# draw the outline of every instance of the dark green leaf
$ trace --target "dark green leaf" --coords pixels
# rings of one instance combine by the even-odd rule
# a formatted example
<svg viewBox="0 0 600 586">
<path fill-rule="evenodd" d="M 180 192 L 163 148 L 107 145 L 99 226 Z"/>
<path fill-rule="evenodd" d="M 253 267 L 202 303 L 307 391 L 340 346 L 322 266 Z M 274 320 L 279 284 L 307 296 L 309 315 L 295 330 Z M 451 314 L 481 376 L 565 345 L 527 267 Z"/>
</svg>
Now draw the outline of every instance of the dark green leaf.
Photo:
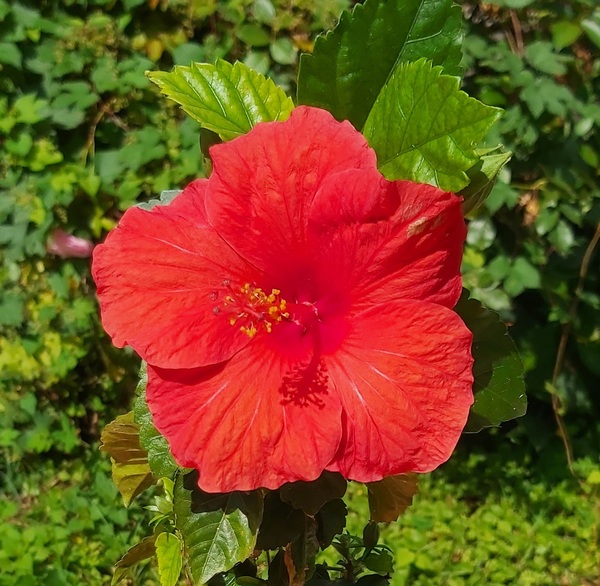
<svg viewBox="0 0 600 586">
<path fill-rule="evenodd" d="M 188 563 L 193 580 L 199 584 L 203 584 L 216 574 L 230 570 L 235 564 L 243 561 L 250 556 L 255 547 L 257 534 L 263 511 L 263 498 L 257 491 L 249 493 L 235 492 L 227 494 L 211 494 L 201 491 L 197 485 L 197 472 L 186 475 L 178 475 L 174 491 L 174 509 L 177 527 L 183 537 Z"/>
<path fill-rule="evenodd" d="M 290 586 L 303 586 L 314 570 L 316 554 L 319 552 L 319 544 L 317 538 L 317 526 L 316 522 L 313 518 L 304 516 L 304 527 L 302 533 L 290 544 L 285 548 L 284 558 L 289 577 L 289 582 Z"/>
<path fill-rule="evenodd" d="M 317 480 L 310 482 L 306 482 L 300 481 L 286 484 L 280 488 L 281 500 L 291 503 L 294 508 L 301 509 L 307 514 L 313 516 L 319 511 L 326 502 L 334 499 L 343 497 L 346 491 L 347 482 L 340 474 L 332 472 L 324 471 Z"/>
<path fill-rule="evenodd" d="M 301 510 L 293 508 L 289 503 L 283 502 L 277 492 L 272 492 L 267 494 L 264 500 L 264 510 L 257 541 L 257 548 L 264 550 L 273 550 L 288 544 L 302 533 L 304 526 L 304 514 Z"/>
<path fill-rule="evenodd" d="M 482 307 L 479 301 L 468 298 L 468 291 L 465 290 L 455 309 L 473 334 L 472 350 L 474 361 L 473 369 L 475 402 L 471 409 L 469 419 L 465 428 L 465 432 L 477 432 L 486 427 L 499 425 L 500 423 L 524 415 L 527 403 L 523 378 L 523 366 L 513 340 L 508 336 L 506 327 L 497 314 Z"/>
<path fill-rule="evenodd" d="M 165 477 L 172 478 L 179 467 L 173 458 L 167 440 L 156 429 L 153 424 L 152 416 L 148 408 L 145 395 L 147 380 L 145 365 L 143 365 L 140 374 L 140 382 L 137 389 L 137 395 L 134 405 L 135 422 L 139 425 L 139 440 L 141 445 L 147 452 L 148 463 L 153 474 L 157 478 Z"/>
<path fill-rule="evenodd" d="M 346 518 L 348 511 L 345 502 L 340 498 L 327 502 L 320 510 L 316 517 L 318 525 L 317 536 L 319 542 L 322 548 L 328 547 L 332 542 L 335 536 L 342 533 L 346 525 Z"/>
<path fill-rule="evenodd" d="M 364 133 L 369 143 L 376 151 L 380 170 L 388 180 L 406 179 L 434 185 L 449 191 L 458 191 L 468 184 L 467 170 L 477 163 L 479 158 L 475 152 L 476 147 L 499 116 L 501 110 L 487 106 L 459 90 L 458 78 L 442 75 L 442 69 L 424 60 L 412 63 L 402 64 L 397 68 L 377 99 L 365 124 Z"/>
<path fill-rule="evenodd" d="M 152 558 L 155 554 L 155 546 L 156 536 L 149 536 L 129 549 L 123 557 L 116 563 L 111 585 L 113 586 L 119 582 L 128 575 L 130 570 L 140 562 L 147 559 Z"/>
<path fill-rule="evenodd" d="M 172 72 L 148 72 L 148 77 L 159 86 L 161 92 L 181 106 L 183 110 L 200 123 L 203 127 L 216 133 L 224 140 L 229 140 L 247 132 L 259 122 L 287 119 L 293 108 L 292 100 L 270 80 L 239 62 L 232 64 L 219 59 L 215 65 L 194 62 L 190 67 L 176 66 Z"/>
<path fill-rule="evenodd" d="M 285 562 L 285 553 L 280 549 L 269 565 L 268 586 L 289 586 L 289 576 Z"/>
<path fill-rule="evenodd" d="M 385 575 L 390 574 L 393 570 L 393 559 L 390 553 L 386 549 L 381 549 L 370 553 L 363 561 L 364 565 L 370 570 L 379 574 Z"/>
<path fill-rule="evenodd" d="M 458 193 L 464 198 L 462 206 L 464 215 L 466 215 L 483 204 L 491 192 L 495 184 L 499 172 L 510 159 L 513 153 L 498 153 L 496 148 L 491 151 L 482 155 L 477 164 L 467 171 L 467 175 L 469 179 L 469 185 Z"/>
<path fill-rule="evenodd" d="M 124 503 L 127 508 L 133 499 L 140 494 L 155 482 L 148 463 L 147 452 L 140 446 L 139 427 L 134 421 L 133 411 L 118 417 L 104 428 L 101 437 L 101 450 L 110 454 L 112 461 L 112 473 L 113 479 L 123 498 Z"/>
<path fill-rule="evenodd" d="M 369 574 L 363 576 L 356 582 L 356 586 L 388 586 L 390 582 L 390 578 L 377 574 Z"/>
<path fill-rule="evenodd" d="M 312 55 L 301 55 L 298 82 L 298 103 L 321 107 L 329 110 L 338 120 L 349 119 L 358 129 L 362 127 L 377 97 L 399 64 L 423 58 L 432 60 L 435 65 L 442 65 L 447 73 L 455 75 L 460 73 L 462 32 L 461 23 L 461 10 L 449 0 L 367 0 L 364 4 L 356 6 L 351 13 L 345 12 L 334 30 L 317 38 Z"/>
<path fill-rule="evenodd" d="M 178 582 L 182 567 L 182 544 L 179 538 L 175 534 L 163 532 L 156 539 L 155 543 L 158 566 L 158 572 L 161 586 L 175 586 Z"/>
<path fill-rule="evenodd" d="M 396 520 L 412 503 L 412 499 L 418 490 L 417 478 L 417 474 L 403 474 L 384 478 L 380 481 L 367 483 L 370 516 L 373 521 L 389 523 Z"/>
</svg>

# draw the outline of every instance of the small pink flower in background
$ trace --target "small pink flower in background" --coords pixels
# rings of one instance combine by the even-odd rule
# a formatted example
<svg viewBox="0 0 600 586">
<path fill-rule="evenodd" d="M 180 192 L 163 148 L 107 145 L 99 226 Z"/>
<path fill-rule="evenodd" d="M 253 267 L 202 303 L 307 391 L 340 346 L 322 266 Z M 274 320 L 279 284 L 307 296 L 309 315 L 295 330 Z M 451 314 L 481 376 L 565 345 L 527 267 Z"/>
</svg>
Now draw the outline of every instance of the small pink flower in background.
<svg viewBox="0 0 600 586">
<path fill-rule="evenodd" d="M 61 229 L 55 229 L 47 243 L 47 251 L 62 258 L 86 258 L 91 256 L 94 244 L 89 240 L 71 235 Z"/>
</svg>

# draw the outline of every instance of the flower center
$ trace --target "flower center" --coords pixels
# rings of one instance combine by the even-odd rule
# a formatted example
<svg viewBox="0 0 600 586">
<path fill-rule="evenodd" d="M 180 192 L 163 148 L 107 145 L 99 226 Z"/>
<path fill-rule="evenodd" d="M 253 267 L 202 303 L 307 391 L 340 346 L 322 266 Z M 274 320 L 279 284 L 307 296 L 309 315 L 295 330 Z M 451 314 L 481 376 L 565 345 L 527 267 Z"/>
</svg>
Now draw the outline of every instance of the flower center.
<svg viewBox="0 0 600 586">
<path fill-rule="evenodd" d="M 280 297 L 280 290 L 274 289 L 268 294 L 259 287 L 247 283 L 235 290 L 229 281 L 224 281 L 223 285 L 227 289 L 227 293 L 223 299 L 222 304 L 224 311 L 229 317 L 229 325 L 238 325 L 240 330 L 252 339 L 260 330 L 271 333 L 273 325 L 285 319 L 289 318 L 289 314 L 286 310 L 287 304 L 286 300 Z M 217 306 L 214 310 L 214 314 L 220 314 L 222 310 Z"/>
</svg>

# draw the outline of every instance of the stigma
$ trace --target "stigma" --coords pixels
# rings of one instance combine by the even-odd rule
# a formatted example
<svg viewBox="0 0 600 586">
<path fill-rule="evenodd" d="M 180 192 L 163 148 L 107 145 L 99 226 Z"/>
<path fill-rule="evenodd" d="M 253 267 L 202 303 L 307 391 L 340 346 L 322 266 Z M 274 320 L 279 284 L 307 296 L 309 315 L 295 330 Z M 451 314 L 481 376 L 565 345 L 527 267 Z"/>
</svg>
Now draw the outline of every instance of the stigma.
<svg viewBox="0 0 600 586">
<path fill-rule="evenodd" d="M 231 326 L 237 326 L 239 330 L 251 338 L 255 337 L 260 330 L 271 334 L 274 325 L 289 317 L 286 300 L 280 297 L 281 290 L 271 289 L 271 293 L 266 293 L 263 289 L 248 282 L 238 288 L 234 288 L 229 281 L 224 281 L 223 284 L 227 291 L 222 302 L 222 308 L 217 306 L 212 310 L 215 315 L 225 315 Z"/>
</svg>

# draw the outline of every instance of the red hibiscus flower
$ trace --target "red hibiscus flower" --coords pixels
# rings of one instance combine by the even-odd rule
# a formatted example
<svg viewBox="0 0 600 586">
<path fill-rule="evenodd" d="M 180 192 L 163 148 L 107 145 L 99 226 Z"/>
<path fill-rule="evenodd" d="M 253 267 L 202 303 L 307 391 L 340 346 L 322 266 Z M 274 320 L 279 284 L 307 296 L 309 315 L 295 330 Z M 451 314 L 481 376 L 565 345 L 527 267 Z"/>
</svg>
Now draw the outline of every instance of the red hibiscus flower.
<svg viewBox="0 0 600 586">
<path fill-rule="evenodd" d="M 196 180 L 168 205 L 128 209 L 118 226 L 94 252 L 93 272 L 98 288 L 104 326 L 117 346 L 130 345 L 148 364 L 147 400 L 157 428 L 167 439 L 179 465 L 199 470 L 199 486 L 208 492 L 276 488 L 289 481 L 316 479 L 324 470 L 337 471 L 347 478 L 367 482 L 407 471 L 426 472 L 448 459 L 465 423 L 472 400 L 471 333 L 452 309 L 461 293 L 460 265 L 465 231 L 459 197 L 436 188 L 406 181 L 387 182 L 376 169 L 376 157 L 362 136 L 347 122 L 340 123 L 324 110 L 298 106 L 287 122 L 261 123 L 246 135 L 211 149 L 215 169 L 208 180 Z"/>
</svg>

